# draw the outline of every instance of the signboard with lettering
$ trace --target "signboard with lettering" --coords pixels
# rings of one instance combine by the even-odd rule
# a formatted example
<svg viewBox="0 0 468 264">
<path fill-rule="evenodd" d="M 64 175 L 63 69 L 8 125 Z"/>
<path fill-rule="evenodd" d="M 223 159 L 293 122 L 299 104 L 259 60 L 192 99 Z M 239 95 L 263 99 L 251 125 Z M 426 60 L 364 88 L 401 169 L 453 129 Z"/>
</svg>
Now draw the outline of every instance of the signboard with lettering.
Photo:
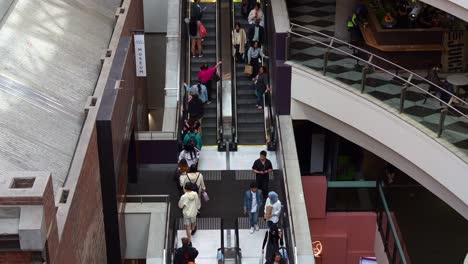
<svg viewBox="0 0 468 264">
<path fill-rule="evenodd" d="M 146 77 L 146 63 L 145 50 L 145 46 L 144 35 L 142 34 L 135 34 L 134 37 L 135 54 L 136 72 L 136 76 L 139 77 Z"/>
</svg>

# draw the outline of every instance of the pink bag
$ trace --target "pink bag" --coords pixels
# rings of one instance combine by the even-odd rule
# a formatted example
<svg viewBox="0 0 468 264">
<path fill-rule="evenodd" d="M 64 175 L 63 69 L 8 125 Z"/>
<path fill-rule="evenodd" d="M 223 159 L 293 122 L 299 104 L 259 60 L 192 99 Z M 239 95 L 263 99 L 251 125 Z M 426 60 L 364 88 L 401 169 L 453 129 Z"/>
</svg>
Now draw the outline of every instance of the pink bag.
<svg viewBox="0 0 468 264">
<path fill-rule="evenodd" d="M 203 24 L 200 21 L 199 24 L 199 30 L 200 36 L 201 38 L 205 38 L 207 35 L 207 31 Z"/>
</svg>

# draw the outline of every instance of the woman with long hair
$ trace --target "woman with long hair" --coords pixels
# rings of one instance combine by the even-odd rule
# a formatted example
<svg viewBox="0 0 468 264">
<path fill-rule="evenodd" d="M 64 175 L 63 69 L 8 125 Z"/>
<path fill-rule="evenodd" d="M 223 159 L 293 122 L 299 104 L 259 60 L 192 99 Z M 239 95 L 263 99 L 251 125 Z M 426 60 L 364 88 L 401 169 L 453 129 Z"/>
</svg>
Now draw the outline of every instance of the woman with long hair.
<svg viewBox="0 0 468 264">
<path fill-rule="evenodd" d="M 185 159 L 186 160 L 189 167 L 190 167 L 195 164 L 196 166 L 198 163 L 199 158 L 200 154 L 200 151 L 196 148 L 198 147 L 191 145 L 193 144 L 186 144 L 183 149 L 180 153 L 179 157 L 179 161 L 182 161 L 180 160 Z"/>
<path fill-rule="evenodd" d="M 202 42 L 200 34 L 200 26 L 201 22 L 196 18 L 198 17 L 191 17 L 189 24 L 189 30 L 191 41 L 191 51 L 192 57 L 195 57 L 195 51 L 196 45 L 198 48 L 198 57 L 202 57 L 203 56 L 202 49 Z"/>
<path fill-rule="evenodd" d="M 245 30 L 242 28 L 240 23 L 236 22 L 234 28 L 232 32 L 233 55 L 236 60 L 236 62 L 243 62 L 244 60 L 245 48 L 247 42 L 247 38 Z"/>
</svg>

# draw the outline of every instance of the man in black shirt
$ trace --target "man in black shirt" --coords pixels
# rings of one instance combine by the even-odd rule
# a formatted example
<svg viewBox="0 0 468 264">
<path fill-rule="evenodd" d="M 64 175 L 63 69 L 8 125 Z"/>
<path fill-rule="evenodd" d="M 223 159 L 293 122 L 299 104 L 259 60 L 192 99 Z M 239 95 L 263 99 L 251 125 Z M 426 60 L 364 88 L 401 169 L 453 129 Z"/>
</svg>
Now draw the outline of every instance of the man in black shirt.
<svg viewBox="0 0 468 264">
<path fill-rule="evenodd" d="M 261 151 L 260 154 L 260 158 L 255 161 L 252 167 L 253 172 L 256 174 L 256 179 L 257 187 L 262 190 L 263 195 L 265 200 L 267 198 L 269 189 L 268 190 L 269 178 L 269 174 L 272 170 L 273 172 L 271 161 L 266 158 L 267 154 L 266 151 Z"/>
<path fill-rule="evenodd" d="M 204 113 L 204 107 L 202 102 L 199 98 L 198 94 L 193 94 L 191 99 L 188 105 L 188 109 L 189 115 L 190 120 L 194 122 L 194 121 L 198 120 L 200 123 Z"/>
</svg>

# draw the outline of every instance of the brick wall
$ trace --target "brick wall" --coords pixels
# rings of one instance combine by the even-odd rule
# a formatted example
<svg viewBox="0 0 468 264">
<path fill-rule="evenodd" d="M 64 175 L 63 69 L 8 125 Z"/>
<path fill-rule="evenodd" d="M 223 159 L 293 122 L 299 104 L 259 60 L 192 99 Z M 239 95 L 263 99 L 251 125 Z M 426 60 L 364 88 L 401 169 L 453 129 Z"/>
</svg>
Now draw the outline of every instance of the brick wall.
<svg viewBox="0 0 468 264">
<path fill-rule="evenodd" d="M 99 173 L 99 164 L 97 146 L 96 130 L 94 128 L 88 147 L 85 160 L 71 201 L 67 219 L 64 226 L 63 232 L 56 252 L 49 251 L 50 257 L 50 262 L 60 264 L 65 263 L 69 264 L 80 263 L 85 263 L 89 264 L 94 263 L 106 263 L 106 253 L 102 207 L 100 178 Z"/>
<path fill-rule="evenodd" d="M 32 259 L 32 254 L 34 253 L 28 252 L 0 252 L 0 263 L 3 264 L 20 264 L 31 263 Z"/>
</svg>

